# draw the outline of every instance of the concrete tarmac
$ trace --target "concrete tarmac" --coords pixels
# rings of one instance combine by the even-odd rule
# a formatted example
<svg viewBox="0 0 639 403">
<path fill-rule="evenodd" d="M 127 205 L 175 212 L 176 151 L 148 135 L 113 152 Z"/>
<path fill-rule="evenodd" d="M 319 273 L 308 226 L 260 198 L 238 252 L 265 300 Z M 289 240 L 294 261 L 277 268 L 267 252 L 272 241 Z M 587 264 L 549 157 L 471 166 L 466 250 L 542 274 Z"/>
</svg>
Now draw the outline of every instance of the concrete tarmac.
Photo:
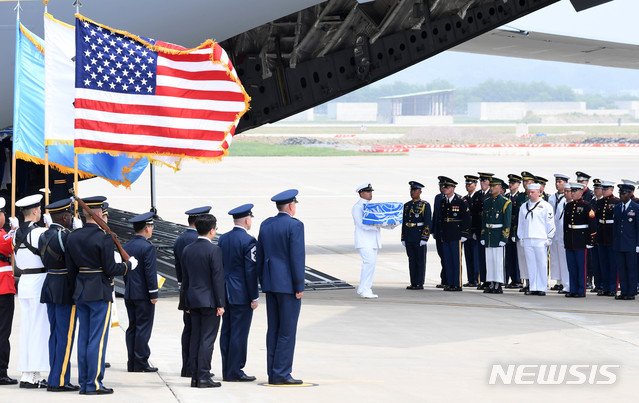
<svg viewBox="0 0 639 403">
<path fill-rule="evenodd" d="M 114 395 L 92 398 L 104 401 L 194 402 L 207 399 L 225 402 L 352 401 L 388 402 L 483 401 L 578 399 L 583 401 L 622 400 L 636 397 L 636 379 L 639 374 L 639 301 L 620 301 L 590 294 L 584 299 L 569 299 L 550 291 L 546 297 L 528 296 L 511 289 L 498 296 L 467 289 L 460 293 L 443 292 L 433 286 L 439 282 L 440 265 L 432 240 L 428 244 L 426 290 L 408 292 L 407 258 L 399 240 L 399 229 L 383 231 L 383 248 L 379 254 L 373 289 L 379 300 L 360 300 L 354 289 L 305 292 L 300 318 L 293 375 L 315 386 L 301 387 L 266 387 L 266 312 L 263 297 L 253 319 L 246 372 L 259 378 L 254 383 L 227 383 L 216 389 L 190 389 L 189 379 L 179 377 L 181 317 L 175 297 L 159 300 L 151 345 L 151 363 L 161 370 L 157 373 L 127 373 L 124 334 L 127 324 L 123 299 L 117 299 L 121 327 L 111 329 L 107 358 L 113 367 L 106 372 L 104 384 L 115 389 Z M 261 220 L 276 213 L 270 197 L 283 189 L 300 188 L 297 218 L 304 222 L 308 266 L 357 285 L 361 261 L 353 246 L 353 226 L 350 210 L 357 198 L 354 187 L 369 180 L 375 189 L 373 201 L 408 201 L 408 180 L 418 180 L 426 185 L 422 198 L 431 202 L 437 189 L 437 175 L 448 175 L 463 184 L 463 175 L 487 170 L 501 177 L 524 170 L 552 179 L 555 172 L 573 175 L 577 169 L 606 180 L 635 179 L 627 168 L 636 165 L 639 150 L 629 148 L 605 149 L 552 149 L 420 150 L 397 156 L 263 158 L 231 157 L 218 164 L 185 163 L 182 172 L 157 169 L 158 214 L 169 221 L 185 222 L 184 210 L 201 205 L 212 204 L 220 232 L 228 231 L 233 224 L 226 212 L 241 203 L 255 203 L 253 235 L 257 235 Z M 138 212 L 149 210 L 149 184 L 147 176 L 134 184 L 132 190 L 116 189 L 98 179 L 80 183 L 80 196 L 105 194 L 113 207 Z M 3 401 L 53 402 L 92 399 L 72 393 L 55 393 L 2 386 L 0 392 Z M 16 377 L 20 309 L 16 303 L 9 374 Z M 498 377 L 490 384 L 494 364 L 507 372 L 512 367 L 512 377 Z M 212 371 L 221 379 L 221 362 L 216 342 Z M 558 385 L 543 384 L 550 370 Z M 78 383 L 74 351 L 72 382 Z M 555 191 L 551 180 L 547 193 Z M 519 381 L 532 383 L 514 386 Z"/>
</svg>

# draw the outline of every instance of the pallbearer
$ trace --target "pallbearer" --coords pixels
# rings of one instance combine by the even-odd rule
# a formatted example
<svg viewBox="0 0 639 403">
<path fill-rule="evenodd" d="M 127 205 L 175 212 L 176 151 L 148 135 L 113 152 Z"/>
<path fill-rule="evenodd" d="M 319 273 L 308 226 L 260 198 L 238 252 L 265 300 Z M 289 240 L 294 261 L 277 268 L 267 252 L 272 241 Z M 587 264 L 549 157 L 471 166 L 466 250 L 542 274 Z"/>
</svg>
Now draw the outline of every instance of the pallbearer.
<svg viewBox="0 0 639 403">
<path fill-rule="evenodd" d="M 619 267 L 619 271 L 621 290 L 621 294 L 614 298 L 618 300 L 634 300 L 637 292 L 637 255 L 639 252 L 639 205 L 631 200 L 631 195 L 634 190 L 634 185 L 620 184 L 619 187 L 619 193 L 621 202 L 614 206 L 613 245 L 615 253 L 616 263 Z"/>
<path fill-rule="evenodd" d="M 410 284 L 406 289 L 413 290 L 419 290 L 423 289 L 425 274 L 427 242 L 430 236 L 431 220 L 431 208 L 429 203 L 421 199 L 423 185 L 415 181 L 409 181 L 410 189 L 411 201 L 404 204 L 401 238 L 402 243 L 406 249 L 409 261 Z"/>
<path fill-rule="evenodd" d="M 506 199 L 501 193 L 503 181 L 493 177 L 490 181 L 490 197 L 484 201 L 482 217 L 481 245 L 486 248 L 486 278 L 490 285 L 484 292 L 502 294 L 502 284 L 504 281 L 504 248 L 510 236 L 510 227 L 512 216 L 512 206 L 511 201 Z"/>
</svg>

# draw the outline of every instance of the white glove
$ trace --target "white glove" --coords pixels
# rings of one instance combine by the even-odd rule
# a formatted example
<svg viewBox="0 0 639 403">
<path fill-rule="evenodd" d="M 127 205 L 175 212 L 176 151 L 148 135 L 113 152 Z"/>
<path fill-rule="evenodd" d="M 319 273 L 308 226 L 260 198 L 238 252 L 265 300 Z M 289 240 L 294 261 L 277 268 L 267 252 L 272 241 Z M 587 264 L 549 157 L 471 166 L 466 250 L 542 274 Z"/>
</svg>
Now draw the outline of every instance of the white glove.
<svg viewBox="0 0 639 403">
<path fill-rule="evenodd" d="M 591 249 L 595 246 L 591 245 L 586 245 L 587 250 L 588 249 Z"/>
<path fill-rule="evenodd" d="M 423 246 L 425 246 L 427 243 L 427 241 L 421 240 L 420 243 L 420 247 Z"/>
<path fill-rule="evenodd" d="M 468 239 L 466 237 L 461 237 L 461 242 L 463 243 Z"/>
<path fill-rule="evenodd" d="M 552 240 L 551 239 L 547 239 L 546 241 L 545 239 L 544 246 L 550 246 L 552 244 Z"/>
<path fill-rule="evenodd" d="M 138 263 L 137 259 L 133 256 L 130 256 L 129 260 L 127 261 L 131 263 L 131 271 L 135 270 L 136 266 L 137 268 Z"/>
<path fill-rule="evenodd" d="M 639 246 L 637 246 L 636 249 L 636 253 L 639 253 Z"/>
<path fill-rule="evenodd" d="M 402 245 L 405 247 L 406 246 L 405 241 L 401 241 Z"/>
<path fill-rule="evenodd" d="M 511 237 L 511 241 L 514 242 L 516 242 L 516 237 Z"/>
<path fill-rule="evenodd" d="M 476 234 L 472 234 L 472 238 L 473 240 L 477 240 L 477 235 Z"/>
<path fill-rule="evenodd" d="M 480 240 L 480 244 L 483 246 L 485 246 L 485 240 Z"/>
<path fill-rule="evenodd" d="M 45 226 L 50 227 L 50 226 L 53 222 L 51 217 L 50 214 L 46 214 L 46 213 L 42 216 Z"/>
<path fill-rule="evenodd" d="M 505 242 L 501 241 L 499 243 L 499 247 L 503 247 L 507 244 Z"/>
<path fill-rule="evenodd" d="M 11 229 L 15 230 L 19 228 L 19 220 L 15 217 L 9 217 L 9 221 Z"/>
<path fill-rule="evenodd" d="M 77 217 L 73 217 L 72 228 L 75 230 L 83 227 L 82 221 L 78 218 Z"/>
</svg>

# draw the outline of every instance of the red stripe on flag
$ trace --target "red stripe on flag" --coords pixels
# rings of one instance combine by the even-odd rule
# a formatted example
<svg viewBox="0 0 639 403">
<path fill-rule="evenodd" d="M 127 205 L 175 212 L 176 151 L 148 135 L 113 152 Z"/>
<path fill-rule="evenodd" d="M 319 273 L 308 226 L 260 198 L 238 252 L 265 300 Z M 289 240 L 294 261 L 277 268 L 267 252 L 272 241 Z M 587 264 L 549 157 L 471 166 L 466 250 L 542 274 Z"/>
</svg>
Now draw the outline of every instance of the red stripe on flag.
<svg viewBox="0 0 639 403">
<path fill-rule="evenodd" d="M 223 50 L 221 46 L 220 46 L 216 43 L 214 47 L 213 52 L 214 60 L 219 61 L 220 61 L 224 51 Z"/>
<path fill-rule="evenodd" d="M 161 52 L 161 57 L 174 61 L 179 62 L 203 62 L 207 61 L 211 62 L 211 53 L 200 53 L 178 54 L 173 54 L 165 53 Z"/>
<path fill-rule="evenodd" d="M 84 148 L 117 151 L 135 154 L 160 154 L 185 155 L 197 157 L 210 158 L 220 157 L 224 155 L 224 150 L 208 150 L 184 148 L 176 148 L 153 146 L 119 144 L 114 143 L 77 139 L 75 141 L 75 147 L 80 148 Z"/>
<path fill-rule="evenodd" d="M 228 73 L 224 71 L 217 71 L 213 70 L 207 71 L 186 71 L 172 68 L 164 66 L 157 66 L 157 75 L 176 77 L 185 79 L 202 81 L 206 80 L 221 81 L 234 81 L 232 77 Z"/>
<path fill-rule="evenodd" d="M 145 115 L 169 117 L 198 119 L 220 121 L 234 121 L 238 112 L 224 112 L 209 110 L 186 109 L 174 107 L 166 107 L 143 105 L 132 105 L 113 103 L 80 98 L 76 98 L 75 107 L 78 109 L 85 109 L 113 113 L 136 115 Z"/>
<path fill-rule="evenodd" d="M 156 95 L 178 97 L 178 98 L 197 99 L 201 99 L 217 101 L 240 102 L 245 103 L 245 97 L 243 93 L 224 91 L 205 91 L 162 86 L 158 86 L 156 89 Z"/>
<path fill-rule="evenodd" d="M 75 129 L 83 129 L 91 131 L 118 134 L 124 134 L 136 136 L 140 135 L 169 138 L 175 138 L 191 140 L 222 141 L 225 137 L 225 133 L 220 131 L 212 131 L 164 127 L 145 125 L 136 125 L 113 123 L 83 119 L 75 119 Z"/>
<path fill-rule="evenodd" d="M 183 51 L 187 49 L 184 47 L 170 43 L 169 43 L 162 41 L 156 41 L 154 45 L 158 47 L 174 50 L 178 50 Z"/>
</svg>

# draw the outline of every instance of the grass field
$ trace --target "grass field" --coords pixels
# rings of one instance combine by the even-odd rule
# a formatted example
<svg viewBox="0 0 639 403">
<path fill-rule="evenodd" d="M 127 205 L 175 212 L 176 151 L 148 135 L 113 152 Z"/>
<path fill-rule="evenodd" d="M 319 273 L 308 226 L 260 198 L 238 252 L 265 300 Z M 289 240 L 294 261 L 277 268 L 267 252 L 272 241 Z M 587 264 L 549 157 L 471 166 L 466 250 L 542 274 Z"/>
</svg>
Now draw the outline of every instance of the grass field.
<svg viewBox="0 0 639 403">
<path fill-rule="evenodd" d="M 229 150 L 229 156 L 233 157 L 252 156 L 355 156 L 370 155 L 372 154 L 363 153 L 353 150 L 343 150 L 327 147 L 310 147 L 299 145 L 288 145 L 270 144 L 255 142 L 244 141 L 240 142 L 236 141 L 231 146 Z"/>
</svg>

